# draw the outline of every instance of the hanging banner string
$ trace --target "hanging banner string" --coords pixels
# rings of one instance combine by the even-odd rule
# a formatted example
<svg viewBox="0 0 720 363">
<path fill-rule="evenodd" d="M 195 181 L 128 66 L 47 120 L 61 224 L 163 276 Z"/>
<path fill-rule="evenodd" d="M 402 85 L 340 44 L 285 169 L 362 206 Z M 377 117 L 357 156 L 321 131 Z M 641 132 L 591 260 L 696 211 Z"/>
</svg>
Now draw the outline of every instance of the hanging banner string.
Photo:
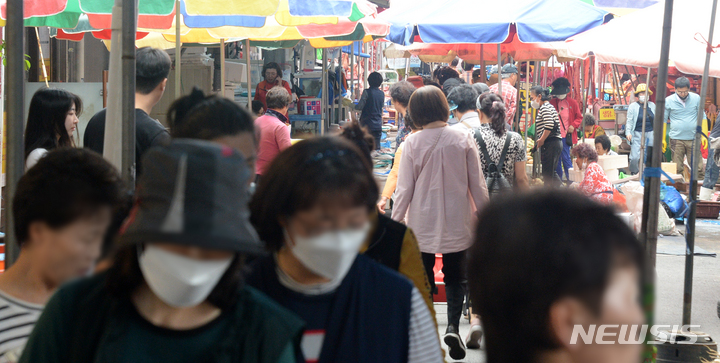
<svg viewBox="0 0 720 363">
<path fill-rule="evenodd" d="M 720 48 L 720 44 L 713 46 L 707 41 L 703 35 L 698 32 L 697 34 L 696 32 L 694 39 L 699 42 L 706 45 L 706 52 L 709 53 L 714 53 L 716 52 L 716 48 Z"/>
</svg>

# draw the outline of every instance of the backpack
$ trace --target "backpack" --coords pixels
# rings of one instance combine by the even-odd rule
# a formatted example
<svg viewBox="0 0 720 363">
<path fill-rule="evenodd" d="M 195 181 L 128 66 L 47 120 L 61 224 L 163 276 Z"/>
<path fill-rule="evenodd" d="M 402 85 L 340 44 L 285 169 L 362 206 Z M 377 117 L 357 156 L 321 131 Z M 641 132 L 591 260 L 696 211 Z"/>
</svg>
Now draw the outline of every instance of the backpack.
<svg viewBox="0 0 720 363">
<path fill-rule="evenodd" d="M 494 195 L 503 193 L 511 190 L 512 187 L 507 179 L 502 173 L 502 171 L 511 139 L 510 132 L 506 133 L 505 141 L 501 155 L 498 164 L 494 163 L 490 157 L 485 143 L 480 133 L 481 132 L 475 132 L 475 137 L 486 160 L 489 164 L 488 168 L 489 172 L 486 176 L 486 181 L 488 192 L 491 197 Z"/>
</svg>

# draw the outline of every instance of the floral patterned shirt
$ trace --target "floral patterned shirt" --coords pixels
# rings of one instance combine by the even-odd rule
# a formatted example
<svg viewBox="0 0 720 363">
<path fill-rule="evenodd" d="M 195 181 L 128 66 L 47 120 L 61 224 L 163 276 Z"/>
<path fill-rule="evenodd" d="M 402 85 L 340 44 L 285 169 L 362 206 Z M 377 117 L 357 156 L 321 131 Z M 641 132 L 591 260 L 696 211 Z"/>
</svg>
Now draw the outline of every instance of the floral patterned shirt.
<svg viewBox="0 0 720 363">
<path fill-rule="evenodd" d="M 602 167 L 596 162 L 591 162 L 587 167 L 585 172 L 583 181 L 580 183 L 579 190 L 586 195 L 593 199 L 605 204 L 611 204 L 613 200 L 613 186 L 609 181 Z"/>
</svg>

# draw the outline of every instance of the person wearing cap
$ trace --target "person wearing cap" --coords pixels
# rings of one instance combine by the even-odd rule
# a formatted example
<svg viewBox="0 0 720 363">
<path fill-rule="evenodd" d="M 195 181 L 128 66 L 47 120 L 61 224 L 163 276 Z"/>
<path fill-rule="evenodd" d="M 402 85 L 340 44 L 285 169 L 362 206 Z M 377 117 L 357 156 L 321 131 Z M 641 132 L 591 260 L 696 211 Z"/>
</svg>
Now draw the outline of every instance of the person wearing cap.
<svg viewBox="0 0 720 363">
<path fill-rule="evenodd" d="M 243 284 L 242 273 L 244 256 L 263 253 L 264 246 L 249 222 L 246 181 L 251 173 L 242 156 L 231 148 L 200 140 L 175 140 L 170 145 L 149 150 L 144 157 L 145 172 L 140 176 L 135 204 L 119 236 L 113 265 L 109 270 L 64 286 L 53 296 L 30 337 L 21 362 L 173 362 L 295 362 L 303 321 L 256 290 Z"/>
<path fill-rule="evenodd" d="M 473 130 L 481 127 L 480 119 L 477 110 L 476 101 L 479 95 L 475 89 L 470 84 L 462 84 L 453 88 L 447 97 L 450 108 L 450 111 L 454 119 L 458 120 L 456 123 L 449 126 L 454 127 L 470 132 Z"/>
<path fill-rule="evenodd" d="M 626 137 L 631 144 L 631 149 L 629 159 L 629 169 L 632 175 L 639 173 L 639 156 L 643 136 L 645 139 L 645 147 L 643 164 L 647 160 L 648 148 L 653 146 L 653 124 L 656 107 L 655 103 L 646 98 L 654 93 L 646 87 L 646 83 L 640 83 L 635 90 L 635 97 L 637 101 L 629 105 L 627 115 L 626 129 L 625 133 Z M 645 123 L 645 135 L 642 134 L 643 122 Z M 647 108 L 647 114 L 644 113 Z"/>
<path fill-rule="evenodd" d="M 506 108 L 505 119 L 508 130 L 510 129 L 515 116 L 517 105 L 517 89 L 514 87 L 518 79 L 518 71 L 516 66 L 511 63 L 509 63 L 502 66 L 502 94 L 500 95 Z M 498 94 L 498 85 L 497 83 L 490 86 L 490 92 Z"/>
<path fill-rule="evenodd" d="M 684 175 L 684 161 L 687 156 L 687 163 L 692 165 L 693 143 L 696 134 L 698 111 L 701 106 L 701 97 L 696 93 L 690 91 L 690 81 L 685 77 L 680 77 L 675 82 L 675 94 L 667 97 L 665 103 L 665 119 L 668 124 L 670 142 L 670 146 L 672 153 L 672 160 L 677 166 L 677 170 L 680 175 Z M 696 155 L 694 161 L 698 167 L 697 180 L 704 180 L 705 168 L 702 155 Z"/>
<path fill-rule="evenodd" d="M 368 88 L 364 90 L 359 101 L 355 106 L 355 110 L 361 111 L 359 122 L 361 126 L 366 127 L 375 139 L 375 150 L 381 149 L 382 128 L 383 122 L 382 117 L 385 98 L 385 94 L 380 88 L 383 82 L 383 78 L 381 74 L 377 72 L 373 72 L 368 75 Z"/>
<path fill-rule="evenodd" d="M 262 179 L 250 204 L 252 223 L 272 254 L 254 261 L 247 282 L 300 316 L 306 325 L 302 341 L 302 362 L 369 362 L 403 363 L 408 362 L 443 362 L 440 344 L 433 319 L 422 295 L 411 281 L 359 252 L 368 237 L 379 191 L 370 162 L 352 142 L 338 137 L 319 137 L 299 142 L 280 154 L 270 168 L 266 178 Z"/>
<path fill-rule="evenodd" d="M 559 130 L 561 138 L 565 139 L 568 132 L 572 135 L 572 145 L 576 144 L 578 139 L 577 135 L 577 131 L 582 123 L 583 115 L 583 111 L 577 101 L 566 96 L 570 93 L 571 85 L 568 79 L 564 77 L 560 77 L 552 82 L 552 88 L 551 95 L 554 96 L 549 102 L 556 110 L 558 114 L 560 122 Z M 566 182 L 569 182 L 569 170 L 572 166 L 572 162 L 570 154 L 571 145 L 569 145 L 563 140 L 563 148 L 556 169 L 558 176 L 562 181 L 564 174 Z"/>
</svg>

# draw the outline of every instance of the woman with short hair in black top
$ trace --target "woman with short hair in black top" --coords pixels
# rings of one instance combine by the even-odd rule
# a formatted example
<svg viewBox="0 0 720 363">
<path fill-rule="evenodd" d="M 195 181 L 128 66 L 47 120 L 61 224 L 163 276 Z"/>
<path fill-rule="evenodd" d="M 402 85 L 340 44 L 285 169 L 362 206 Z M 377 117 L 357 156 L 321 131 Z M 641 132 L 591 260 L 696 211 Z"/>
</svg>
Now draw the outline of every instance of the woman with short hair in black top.
<svg viewBox="0 0 720 363">
<path fill-rule="evenodd" d="M 537 110 L 536 123 L 536 130 L 537 140 L 535 148 L 540 148 L 541 154 L 542 172 L 544 184 L 548 186 L 556 186 L 561 183 L 554 172 L 556 166 L 563 148 L 560 130 L 559 129 L 559 117 L 557 111 L 549 102 L 551 98 L 549 90 L 540 86 L 535 86 L 531 88 L 531 106 Z"/>
</svg>

